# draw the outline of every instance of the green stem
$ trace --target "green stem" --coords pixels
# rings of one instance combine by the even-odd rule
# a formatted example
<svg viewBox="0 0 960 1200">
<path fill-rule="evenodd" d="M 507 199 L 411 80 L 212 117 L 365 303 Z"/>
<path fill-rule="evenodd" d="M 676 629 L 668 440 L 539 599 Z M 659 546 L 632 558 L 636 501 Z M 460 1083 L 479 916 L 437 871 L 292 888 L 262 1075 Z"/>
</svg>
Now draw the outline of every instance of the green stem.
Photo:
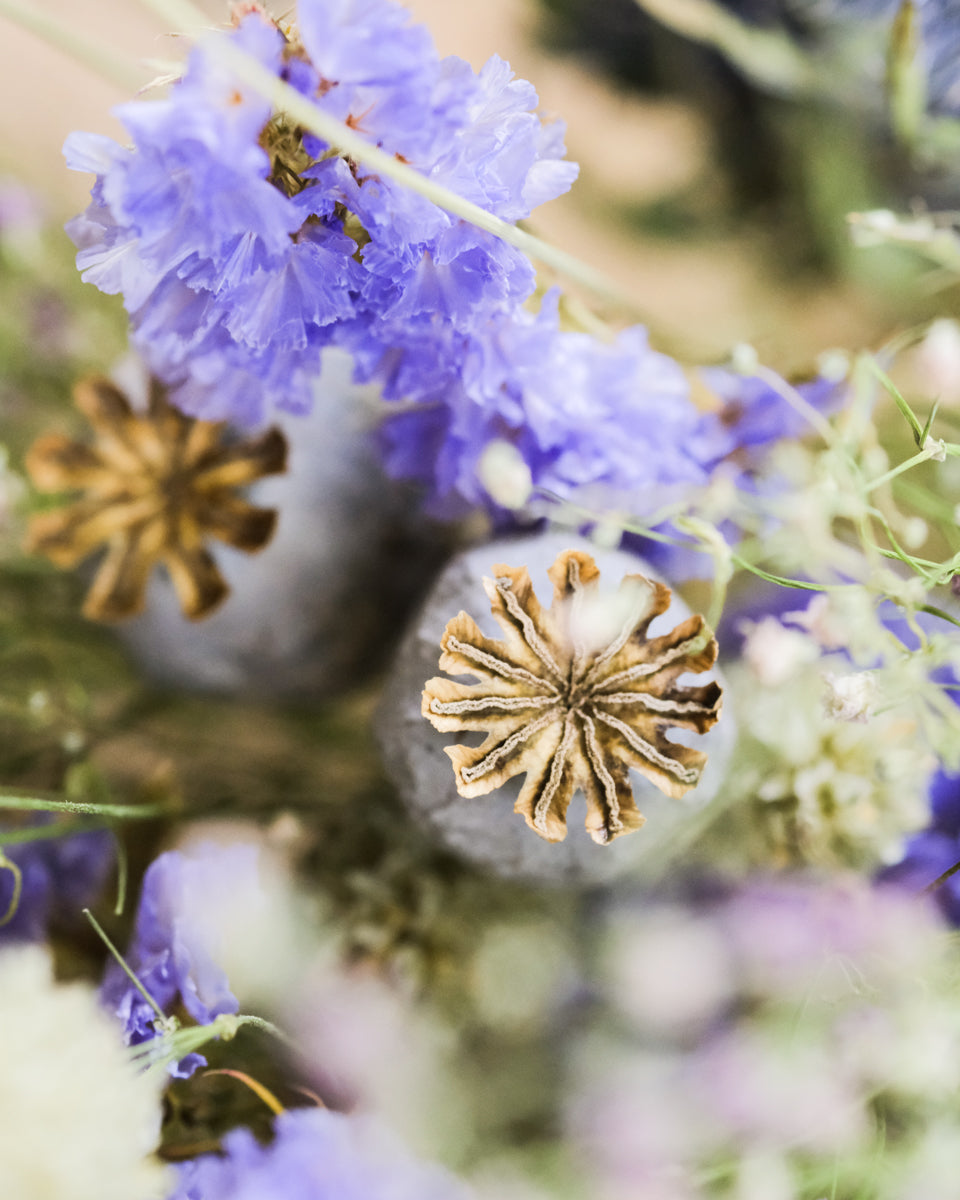
<svg viewBox="0 0 960 1200">
<path fill-rule="evenodd" d="M 237 1017 L 238 1026 L 249 1026 L 259 1029 L 282 1042 L 289 1047 L 295 1048 L 296 1044 L 293 1039 L 277 1026 L 266 1019 L 252 1015 L 243 1015 Z"/>
<path fill-rule="evenodd" d="M 128 857 L 125 845 L 116 829 L 112 830 L 117 856 L 117 894 L 114 911 L 114 916 L 121 916 L 124 910 L 128 885 L 129 871 Z"/>
<path fill-rule="evenodd" d="M 299 92 L 234 45 L 228 37 L 211 37 L 205 47 L 226 62 L 242 81 L 252 87 L 275 107 L 288 113 L 294 121 L 326 142 L 340 153 L 421 195 L 447 212 L 495 236 L 628 311 L 636 311 L 636 305 L 604 274 L 566 252 L 497 217 L 445 187 L 430 180 L 419 171 L 374 145 L 348 126 L 315 106 Z M 210 33 L 210 19 L 188 0 L 139 0 L 144 6 L 194 39 Z"/>
<path fill-rule="evenodd" d="M 860 585 L 854 584 L 825 584 L 791 579 L 770 573 L 751 563 L 731 550 L 731 560 L 743 569 L 769 582 L 796 589 L 822 592 L 829 591 L 839 591 Z"/>
<path fill-rule="evenodd" d="M 948 622 L 956 627 L 960 628 L 960 620 L 941 609 L 932 605 L 921 605 L 918 610 L 935 616 L 943 620 Z"/>
<path fill-rule="evenodd" d="M 937 451 L 937 446 L 921 449 L 917 454 L 906 460 L 876 479 L 864 484 L 864 491 L 866 495 L 884 485 L 903 473 L 924 462 L 930 460 Z"/>
<path fill-rule="evenodd" d="M 150 994 L 115 946 L 91 912 L 89 908 L 84 908 L 82 911 L 109 951 L 122 969 L 156 1014 L 159 1020 L 165 1022 L 167 1018 L 165 1013 Z"/>
<path fill-rule="evenodd" d="M 65 812 L 77 814 L 122 819 L 157 819 L 167 816 L 177 815 L 180 811 L 179 805 L 175 806 L 167 802 L 134 805 L 110 804 L 15 795 L 7 793 L 0 795 L 0 810 L 6 809 L 20 811 Z"/>
</svg>

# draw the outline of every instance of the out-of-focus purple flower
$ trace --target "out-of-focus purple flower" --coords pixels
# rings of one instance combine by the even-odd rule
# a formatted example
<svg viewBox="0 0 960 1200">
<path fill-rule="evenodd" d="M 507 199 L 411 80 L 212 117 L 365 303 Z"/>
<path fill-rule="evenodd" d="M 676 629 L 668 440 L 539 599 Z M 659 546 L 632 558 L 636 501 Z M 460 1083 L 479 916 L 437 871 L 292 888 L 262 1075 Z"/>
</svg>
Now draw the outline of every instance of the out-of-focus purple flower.
<svg viewBox="0 0 960 1200">
<path fill-rule="evenodd" d="M 700 369 L 701 379 L 720 403 L 717 409 L 702 416 L 697 456 L 712 470 L 725 461 L 732 464 L 739 475 L 760 465 L 764 454 L 771 446 L 782 440 L 802 437 L 810 432 L 811 426 L 802 412 L 787 399 L 785 393 L 789 387 L 815 411 L 825 415 L 836 408 L 843 395 L 843 388 L 835 381 L 820 377 L 793 385 L 774 386 L 768 379 L 739 373 L 720 367 Z"/>
<path fill-rule="evenodd" d="M 221 847 L 204 842 L 193 857 L 174 850 L 161 855 L 151 864 L 144 877 L 134 930 L 126 960 L 156 1004 L 170 1016 L 179 1004 L 197 1024 L 209 1024 L 219 1015 L 237 1013 L 239 1005 L 217 960 L 217 921 L 235 890 L 255 886 L 257 852 L 251 845 Z M 137 1045 L 156 1036 L 154 1010 L 118 965 L 110 965 L 103 986 L 103 1002 L 122 1021 L 126 1044 Z M 206 1060 L 192 1054 L 179 1063 L 179 1074 L 188 1075 Z"/>
<path fill-rule="evenodd" d="M 287 1200 L 468 1200 L 469 1189 L 444 1169 L 415 1160 L 389 1133 L 366 1119 L 318 1109 L 300 1109 L 280 1113 L 275 1122 L 275 1140 L 265 1148 L 245 1128 L 232 1131 L 224 1140 L 224 1156 L 206 1155 L 180 1166 L 178 1184 L 170 1200 Z"/>
<path fill-rule="evenodd" d="M 16 909 L 10 920 L 0 928 L 0 942 L 19 940 L 40 941 L 47 936 L 51 920 L 58 918 L 77 917 L 83 907 L 92 903 L 104 886 L 113 863 L 114 853 L 112 836 L 107 831 L 95 831 L 61 838 L 45 838 L 9 846 L 3 852 L 19 868 L 22 877 L 20 894 Z M 8 911 L 14 898 L 15 886 L 14 873 L 5 867 L 0 872 L 0 915 Z M 0 831 L 0 847 L 4 836 Z"/>
<path fill-rule="evenodd" d="M 29 238 L 36 237 L 42 229 L 46 216 L 42 198 L 17 180 L 7 176 L 0 176 L 0 244 L 20 238 Z"/>
<path fill-rule="evenodd" d="M 272 409 L 307 410 L 323 347 L 340 339 L 342 330 L 396 324 L 389 336 L 402 344 L 406 321 L 420 317 L 434 325 L 468 331 L 482 324 L 493 310 L 525 300 L 535 283 L 527 257 L 493 236 L 465 225 L 425 199 L 335 154 L 319 139 L 296 129 L 223 65 L 210 42 L 193 51 L 184 77 L 165 100 L 126 104 L 117 111 L 135 142 L 130 150 L 95 135 L 72 134 L 65 147 L 69 166 L 97 174 L 89 209 L 69 226 L 85 278 L 107 292 L 122 294 L 131 318 L 134 344 L 180 406 L 200 417 L 255 423 Z M 544 126 L 534 112 L 537 94 L 499 59 L 491 59 L 478 76 L 459 58 L 439 59 L 428 33 L 392 0 L 300 0 L 299 39 L 287 36 L 264 14 L 252 11 L 226 38 L 374 144 L 506 220 L 521 220 L 536 205 L 568 189 L 577 167 L 563 161 L 562 126 Z"/>
<path fill-rule="evenodd" d="M 960 861 L 960 774 L 949 772 L 941 768 L 932 776 L 929 793 L 931 825 L 908 840 L 901 861 L 885 869 L 879 877 L 882 882 L 898 885 L 912 892 L 920 892 Z M 948 921 L 955 926 L 960 926 L 960 871 L 945 881 L 934 891 L 934 898 Z"/>
<path fill-rule="evenodd" d="M 385 380 L 385 399 L 406 401 L 403 412 L 386 420 L 383 433 L 387 469 L 397 476 L 417 478 L 425 487 L 433 510 L 448 516 L 471 506 L 494 506 L 477 466 L 492 442 L 505 442 L 516 448 L 530 472 L 532 486 L 563 497 L 614 497 L 639 512 L 649 512 L 665 502 L 670 491 L 706 481 L 706 473 L 689 448 L 700 418 L 690 399 L 687 382 L 677 363 L 650 348 L 642 328 L 628 329 L 609 345 L 588 335 L 559 329 L 556 294 L 549 294 L 536 316 L 522 309 L 501 312 L 474 334 L 438 333 L 433 327 L 413 326 L 405 345 L 374 344 L 365 333 L 355 349 L 365 376 Z"/>
<path fill-rule="evenodd" d="M 930 825 L 907 841 L 900 861 L 884 869 L 878 876 L 881 882 L 899 886 L 911 892 L 920 892 L 960 860 L 960 773 L 950 771 L 941 765 L 930 778 L 928 796 L 930 811 Z M 945 918 L 954 926 L 960 926 L 960 871 L 934 890 L 933 896 Z M 897 610 L 893 609 L 884 618 L 884 623 L 910 651 L 918 650 L 920 644 L 916 632 Z M 946 687 L 946 695 L 960 706 L 957 674 L 950 666 L 942 666 L 929 674 L 932 681 Z M 937 619 L 918 612 L 913 618 L 927 632 L 936 627 Z"/>
<path fill-rule="evenodd" d="M 944 933 L 929 909 L 902 894 L 853 879 L 832 885 L 774 881 L 712 896 L 710 906 L 638 908 L 621 900 L 613 911 L 605 951 L 609 997 L 617 1014 L 604 1013 L 570 1108 L 570 1128 L 591 1181 L 591 1195 L 607 1200 L 632 1200 L 636 1196 L 697 1198 L 724 1194 L 759 1158 L 777 1164 L 779 1184 L 751 1195 L 799 1196 L 816 1173 L 838 1171 L 838 1195 L 847 1191 L 844 1174 L 875 1154 L 905 1158 L 956 1087 L 960 1024 L 952 998 L 952 966 Z M 686 1000 L 700 989 L 708 1001 L 699 1005 Z M 663 965 L 668 972 L 680 968 L 680 979 L 661 979 Z M 898 1120 L 885 1122 L 888 1103 Z"/>
<path fill-rule="evenodd" d="M 781 441 L 803 437 L 811 431 L 808 419 L 784 395 L 790 385 L 720 367 L 699 369 L 700 385 L 708 388 L 715 406 L 705 412 L 698 412 L 694 426 L 683 430 L 684 452 L 698 467 L 701 481 L 723 479 L 733 492 L 771 495 L 783 487 L 767 466 L 770 451 Z M 710 556 L 696 549 L 696 542 L 688 535 L 680 534 L 668 524 L 659 530 L 672 538 L 672 544 L 628 534 L 624 539 L 624 547 L 637 550 L 672 579 L 708 576 L 713 566 Z M 824 416 L 841 405 L 843 386 L 823 376 L 792 386 L 802 401 Z M 735 544 L 741 535 L 735 521 L 721 519 L 717 527 L 730 544 Z"/>
</svg>

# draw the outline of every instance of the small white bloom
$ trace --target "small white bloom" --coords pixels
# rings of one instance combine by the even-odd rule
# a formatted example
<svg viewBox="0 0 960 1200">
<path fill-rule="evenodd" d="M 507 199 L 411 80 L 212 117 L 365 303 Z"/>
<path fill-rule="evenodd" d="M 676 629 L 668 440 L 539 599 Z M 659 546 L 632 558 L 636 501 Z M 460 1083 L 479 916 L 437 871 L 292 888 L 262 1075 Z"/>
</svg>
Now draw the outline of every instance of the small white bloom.
<svg viewBox="0 0 960 1200">
<path fill-rule="evenodd" d="M 922 517 L 914 516 L 904 522 L 902 533 L 903 540 L 908 549 L 916 550 L 923 546 L 929 537 L 929 527 L 927 523 Z"/>
<path fill-rule="evenodd" d="M 478 475 L 484 487 L 495 502 L 509 509 L 519 509 L 529 500 L 532 490 L 532 477 L 530 469 L 518 448 L 511 443 L 499 439 L 490 442 L 481 454 L 478 466 Z"/>
<path fill-rule="evenodd" d="M 759 363 L 759 357 L 755 348 L 747 343 L 739 343 L 732 348 L 730 363 L 732 369 L 742 375 L 752 375 L 757 371 Z"/>
<path fill-rule="evenodd" d="M 757 680 L 766 687 L 777 687 L 796 675 L 802 668 L 819 656 L 819 649 L 812 639 L 794 630 L 788 629 L 774 617 L 766 617 L 755 623 L 743 622 L 746 634 L 743 650 L 743 656 Z"/>
<path fill-rule="evenodd" d="M 161 1079 L 137 1073 L 129 1060 L 115 1023 L 100 1007 L 93 989 L 84 984 L 55 985 L 47 951 L 32 945 L 3 949 L 0 961 L 0 1197 L 21 1200 L 158 1200 L 169 1193 L 171 1181 L 164 1167 L 151 1156 L 159 1138 Z"/>
<path fill-rule="evenodd" d="M 850 372 L 850 357 L 848 352 L 839 348 L 835 348 L 822 352 L 817 359 L 817 368 L 820 375 L 831 382 L 839 383 L 846 379 Z"/>
<path fill-rule="evenodd" d="M 872 672 L 866 671 L 845 675 L 837 675 L 831 672 L 824 672 L 822 677 L 826 686 L 823 702 L 826 715 L 831 718 L 844 721 L 865 722 L 872 714 L 872 706 L 877 690 L 876 678 Z"/>
<path fill-rule="evenodd" d="M 943 439 L 927 437 L 924 441 L 922 449 L 929 454 L 930 458 L 934 461 L 940 463 L 944 462 L 947 456 L 945 444 Z"/>
<path fill-rule="evenodd" d="M 916 575 L 905 579 L 887 574 L 885 580 L 885 590 L 888 597 L 903 608 L 913 610 L 920 608 L 927 601 L 927 589 L 923 580 Z"/>
<path fill-rule="evenodd" d="M 818 593 L 810 602 L 805 610 L 798 610 L 785 613 L 783 617 L 784 622 L 799 627 L 812 636 L 823 649 L 834 650 L 845 646 L 848 640 L 848 627 L 826 593 Z"/>
</svg>

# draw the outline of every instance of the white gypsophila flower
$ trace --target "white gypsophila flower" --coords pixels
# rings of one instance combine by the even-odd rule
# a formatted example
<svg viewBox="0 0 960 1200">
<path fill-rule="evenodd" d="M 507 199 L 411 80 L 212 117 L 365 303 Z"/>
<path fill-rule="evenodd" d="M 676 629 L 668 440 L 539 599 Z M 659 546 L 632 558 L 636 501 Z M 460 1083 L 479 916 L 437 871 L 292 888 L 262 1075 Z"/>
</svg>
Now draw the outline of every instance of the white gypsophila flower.
<svg viewBox="0 0 960 1200">
<path fill-rule="evenodd" d="M 745 633 L 743 648 L 743 657 L 758 682 L 765 687 L 778 687 L 796 675 L 805 667 L 819 657 L 819 648 L 811 638 L 787 628 L 777 618 L 768 616 L 757 622 L 742 621 L 741 627 Z"/>
<path fill-rule="evenodd" d="M 838 720 L 828 715 L 822 700 L 824 664 L 835 660 L 826 659 L 802 665 L 789 678 L 789 686 L 763 681 L 747 663 L 730 670 L 730 691 L 737 697 L 738 713 L 750 739 L 743 751 L 747 794 L 752 794 L 751 833 L 764 847 L 762 853 L 780 864 L 809 862 L 827 866 L 858 867 L 887 860 L 908 834 L 921 828 L 926 818 L 926 782 L 935 762 L 913 707 L 903 706 L 873 713 L 868 721 Z"/>
<path fill-rule="evenodd" d="M 168 1194 L 172 1183 L 165 1168 L 152 1155 L 159 1137 L 161 1079 L 135 1072 L 114 1024 L 99 1006 L 94 989 L 84 984 L 57 985 L 53 981 L 49 954 L 42 948 L 31 945 L 3 949 L 0 956 L 0 1197 L 21 1200 L 158 1200 Z"/>
<path fill-rule="evenodd" d="M 839 675 L 826 670 L 822 675 L 825 686 L 823 701 L 826 714 L 831 719 L 864 723 L 872 713 L 873 705 L 877 692 L 876 674 L 868 671 Z"/>
</svg>

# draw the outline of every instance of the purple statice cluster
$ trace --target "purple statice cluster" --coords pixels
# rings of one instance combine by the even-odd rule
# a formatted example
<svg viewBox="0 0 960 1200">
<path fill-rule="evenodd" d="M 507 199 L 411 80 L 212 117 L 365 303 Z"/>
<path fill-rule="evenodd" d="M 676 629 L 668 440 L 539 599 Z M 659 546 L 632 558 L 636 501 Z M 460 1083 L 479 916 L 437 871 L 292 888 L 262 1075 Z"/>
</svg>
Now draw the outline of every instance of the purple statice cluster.
<svg viewBox="0 0 960 1200">
<path fill-rule="evenodd" d="M 676 362 L 652 350 L 641 327 L 628 329 L 609 345 L 588 334 L 561 329 L 555 292 L 547 296 L 537 316 L 522 310 L 497 314 L 482 330 L 446 337 L 438 358 L 436 338 L 411 338 L 362 370 L 371 378 L 381 378 L 388 400 L 417 395 L 421 402 L 386 423 L 383 433 L 385 460 L 391 474 L 419 479 L 440 512 L 449 512 L 456 502 L 476 507 L 491 503 L 478 467 L 490 443 L 503 440 L 518 450 L 535 486 L 562 497 L 602 488 L 607 496 L 618 493 L 637 511 L 650 511 L 667 500 L 664 489 L 705 483 L 705 469 L 691 450 L 702 420 L 689 399 L 689 384 Z"/>
<path fill-rule="evenodd" d="M 249 886 L 256 876 L 256 850 L 243 844 L 221 848 L 204 843 L 193 856 L 175 850 L 159 855 L 145 873 L 132 937 L 125 959 L 157 1006 L 170 1017 L 181 1010 L 197 1024 L 207 1025 L 223 1014 L 237 1014 L 239 1006 L 222 968 L 217 963 L 217 930 L 210 916 L 222 912 L 236 890 Z M 103 1002 L 122 1024 L 125 1043 L 137 1046 L 157 1037 L 157 1013 L 117 963 L 109 966 L 102 990 Z M 198 1054 L 189 1054 L 171 1072 L 185 1078 L 206 1061 Z"/>
<path fill-rule="evenodd" d="M 442 1168 L 417 1161 L 383 1129 L 362 1118 L 319 1109 L 295 1109 L 278 1115 L 275 1125 L 275 1138 L 269 1146 L 262 1146 L 247 1129 L 238 1129 L 225 1136 L 222 1155 L 206 1155 L 179 1166 L 178 1184 L 170 1200 L 241 1200 L 246 1197 L 262 1200 L 468 1200 L 468 1189 Z"/>
<path fill-rule="evenodd" d="M 20 871 L 20 892 L 17 898 L 15 872 L 7 868 L 0 869 L 0 915 L 9 914 L 9 918 L 0 928 L 0 943 L 15 941 L 42 941 L 49 935 L 51 923 L 60 920 L 78 920 L 83 907 L 92 903 L 104 888 L 114 863 L 114 847 L 112 835 L 104 829 L 62 837 L 44 838 L 5 847 L 3 853 Z M 0 831 L 0 847 L 4 836 Z"/>
<path fill-rule="evenodd" d="M 505 442 L 525 465 L 531 487 L 556 495 L 614 499 L 618 506 L 645 514 L 707 477 L 717 464 L 783 430 L 784 405 L 760 384 L 737 401 L 748 420 L 698 412 L 679 364 L 651 349 L 642 328 L 631 328 L 609 343 L 563 326 L 555 294 L 530 311 L 535 272 L 525 255 L 380 174 L 342 156 L 279 113 L 223 64 L 212 42 L 197 47 L 167 99 L 125 104 L 117 112 L 134 141 L 129 149 L 99 135 L 73 134 L 65 147 L 70 165 L 97 175 L 89 209 L 69 225 L 85 280 L 125 298 L 135 346 L 181 408 L 198 416 L 251 425 L 275 410 L 308 411 L 325 346 L 336 345 L 352 352 L 358 380 L 378 384 L 387 403 L 381 442 L 388 472 L 419 481 L 435 514 L 454 517 L 475 506 L 498 507 L 479 464 L 489 446 Z M 476 74 L 462 59 L 438 57 L 428 33 L 391 0 L 300 0 L 297 31 L 286 33 L 255 4 L 222 36 L 315 104 L 405 163 L 509 223 L 569 188 L 577 168 L 563 160 L 563 124 L 544 124 L 535 113 L 536 93 L 495 56 Z"/>
<path fill-rule="evenodd" d="M 180 406 L 199 416 L 253 424 L 275 408 L 307 411 L 324 346 L 392 347 L 410 333 L 468 331 L 532 293 L 535 273 L 526 256 L 390 180 L 332 152 L 328 144 L 294 126 L 222 64 L 213 43 L 194 49 L 183 77 L 164 100 L 126 104 L 116 111 L 134 141 L 127 149 L 104 137 L 74 133 L 65 146 L 69 166 L 97 174 L 88 211 L 69 225 L 84 277 L 106 292 L 122 294 L 130 316 L 134 344 Z M 569 187 L 578 169 L 563 160 L 563 126 L 543 124 L 534 113 L 537 93 L 494 56 L 478 74 L 457 57 L 439 58 L 428 32 L 391 0 L 300 0 L 297 32 L 288 36 L 254 5 L 224 37 L 317 106 L 428 178 L 511 223 Z"/>
</svg>

